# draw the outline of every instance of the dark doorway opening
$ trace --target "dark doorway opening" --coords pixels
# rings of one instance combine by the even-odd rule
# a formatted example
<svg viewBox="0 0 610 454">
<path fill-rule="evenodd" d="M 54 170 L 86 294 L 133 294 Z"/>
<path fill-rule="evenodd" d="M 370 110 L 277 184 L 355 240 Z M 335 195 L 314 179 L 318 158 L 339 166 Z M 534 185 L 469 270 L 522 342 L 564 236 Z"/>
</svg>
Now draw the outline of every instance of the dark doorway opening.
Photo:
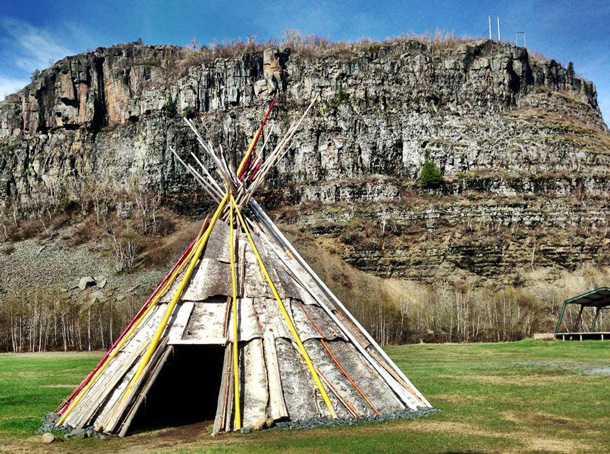
<svg viewBox="0 0 610 454">
<path fill-rule="evenodd" d="M 186 425 L 214 419 L 216 411 L 223 367 L 225 347 L 216 345 L 179 345 L 173 347 L 173 351 L 148 393 L 144 402 L 140 408 L 129 431 L 134 432 Z"/>
</svg>

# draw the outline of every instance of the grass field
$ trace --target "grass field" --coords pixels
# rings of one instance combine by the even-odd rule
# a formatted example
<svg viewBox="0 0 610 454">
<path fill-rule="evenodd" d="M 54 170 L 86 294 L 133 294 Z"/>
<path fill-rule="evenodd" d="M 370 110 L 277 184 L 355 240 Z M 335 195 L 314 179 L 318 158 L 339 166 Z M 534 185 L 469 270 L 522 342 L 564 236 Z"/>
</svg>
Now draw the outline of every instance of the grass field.
<svg viewBox="0 0 610 454">
<path fill-rule="evenodd" d="M 370 453 L 376 452 L 451 453 L 507 452 L 610 452 L 610 343 L 594 342 L 537 342 L 528 340 L 514 343 L 496 344 L 408 345 L 387 348 L 390 355 L 441 413 L 425 419 L 286 432 L 274 431 L 209 437 L 203 424 L 143 433 L 122 439 L 72 441 L 43 445 L 35 432 L 40 423 L 40 416 L 54 408 L 88 372 L 100 357 L 102 353 L 61 353 L 0 355 L 0 452 L 102 452 L 241 453 L 292 452 L 323 453 L 347 452 Z"/>
</svg>

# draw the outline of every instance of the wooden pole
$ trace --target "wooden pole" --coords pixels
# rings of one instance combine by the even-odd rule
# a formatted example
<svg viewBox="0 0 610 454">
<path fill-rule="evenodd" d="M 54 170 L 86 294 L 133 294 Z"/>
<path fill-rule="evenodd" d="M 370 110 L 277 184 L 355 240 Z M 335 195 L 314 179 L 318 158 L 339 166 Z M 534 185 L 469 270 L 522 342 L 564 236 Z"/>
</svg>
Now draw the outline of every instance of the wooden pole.
<svg viewBox="0 0 610 454">
<path fill-rule="evenodd" d="M 230 259 L 232 283 L 232 291 L 233 295 L 232 300 L 233 328 L 232 351 L 233 359 L 233 363 L 235 411 L 235 419 L 234 424 L 235 430 L 241 430 L 241 424 L 240 396 L 239 377 L 239 370 L 238 357 L 239 353 L 238 348 L 238 309 L 237 284 L 235 264 L 234 229 L 234 205 L 231 201 L 230 206 L 229 241 L 230 243 Z"/>
</svg>

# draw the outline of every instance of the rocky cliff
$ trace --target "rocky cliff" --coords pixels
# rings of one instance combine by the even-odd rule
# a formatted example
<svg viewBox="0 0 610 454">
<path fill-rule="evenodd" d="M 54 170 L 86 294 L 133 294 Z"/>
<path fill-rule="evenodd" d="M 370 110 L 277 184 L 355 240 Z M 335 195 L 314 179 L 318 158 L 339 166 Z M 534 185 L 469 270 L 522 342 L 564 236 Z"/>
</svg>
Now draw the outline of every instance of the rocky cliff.
<svg viewBox="0 0 610 454">
<path fill-rule="evenodd" d="M 610 136 L 598 109 L 595 86 L 568 71 L 555 61 L 532 57 L 526 49 L 491 41 L 431 44 L 408 39 L 385 43 L 359 44 L 346 49 L 310 54 L 289 49 L 244 53 L 233 58 L 211 58 L 209 53 L 169 46 L 119 45 L 64 59 L 41 73 L 37 80 L 0 103 L 0 201 L 7 217 L 69 200 L 80 201 L 95 185 L 118 189 L 134 183 L 163 194 L 166 205 L 182 213 L 198 213 L 207 208 L 205 197 L 170 154 L 170 146 L 182 153 L 203 154 L 180 117 L 197 117 L 207 138 L 227 149 L 234 162 L 240 157 L 272 97 L 278 102 L 264 137 L 272 146 L 317 91 L 322 98 L 299 132 L 294 146 L 272 175 L 260 198 L 282 220 L 323 239 L 327 248 L 360 269 L 382 276 L 432 281 L 458 276 L 483 281 L 490 278 L 518 282 L 523 272 L 538 268 L 574 269 L 584 263 L 607 265 L 610 176 Z M 433 161 L 443 173 L 445 183 L 433 190 L 421 190 L 415 183 L 425 160 Z"/>
</svg>

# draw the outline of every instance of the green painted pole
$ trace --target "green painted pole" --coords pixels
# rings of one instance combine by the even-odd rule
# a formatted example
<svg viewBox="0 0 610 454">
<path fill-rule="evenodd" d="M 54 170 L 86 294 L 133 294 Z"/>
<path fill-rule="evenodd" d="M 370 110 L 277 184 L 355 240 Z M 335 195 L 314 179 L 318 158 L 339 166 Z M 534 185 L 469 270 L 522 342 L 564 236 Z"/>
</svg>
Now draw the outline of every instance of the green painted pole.
<svg viewBox="0 0 610 454">
<path fill-rule="evenodd" d="M 567 304 L 565 301 L 560 312 L 559 318 L 556 326 L 555 333 L 558 333 L 560 329 L 561 323 L 564 316 Z"/>
</svg>

